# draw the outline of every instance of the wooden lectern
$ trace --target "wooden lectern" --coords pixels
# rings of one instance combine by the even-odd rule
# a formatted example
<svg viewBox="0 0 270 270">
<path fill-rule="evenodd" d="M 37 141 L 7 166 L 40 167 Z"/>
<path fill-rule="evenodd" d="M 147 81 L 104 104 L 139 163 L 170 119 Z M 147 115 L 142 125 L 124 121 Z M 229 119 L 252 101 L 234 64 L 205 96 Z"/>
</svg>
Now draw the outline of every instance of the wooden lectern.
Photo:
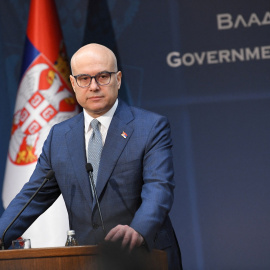
<svg viewBox="0 0 270 270">
<path fill-rule="evenodd" d="M 76 247 L 43 248 L 37 248 L 18 250 L 6 250 L 0 251 L 0 269 L 7 270 L 76 270 L 83 270 L 87 269 L 92 270 L 102 270 L 103 268 L 100 263 L 104 259 L 97 246 L 78 246 Z M 137 269 L 140 270 L 168 270 L 166 252 L 158 250 L 154 250 L 150 253 L 144 253 L 144 259 L 146 263 L 146 268 L 144 265 L 144 269 Z M 118 269 L 113 267 L 110 269 Z"/>
</svg>

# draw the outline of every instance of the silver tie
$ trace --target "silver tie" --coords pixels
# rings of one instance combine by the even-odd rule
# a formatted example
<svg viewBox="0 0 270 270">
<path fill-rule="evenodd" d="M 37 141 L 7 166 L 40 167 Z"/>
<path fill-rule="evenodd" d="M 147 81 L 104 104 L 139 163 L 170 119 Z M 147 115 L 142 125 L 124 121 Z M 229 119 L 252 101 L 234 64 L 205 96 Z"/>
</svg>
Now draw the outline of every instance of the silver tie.
<svg viewBox="0 0 270 270">
<path fill-rule="evenodd" d="M 102 143 L 102 139 L 101 134 L 99 128 L 99 122 L 97 119 L 93 119 L 90 124 L 93 130 L 92 134 L 89 140 L 88 147 L 88 162 L 92 164 L 93 170 L 93 177 L 95 185 L 96 185 L 97 178 L 99 165 L 101 154 L 103 146 Z"/>
</svg>

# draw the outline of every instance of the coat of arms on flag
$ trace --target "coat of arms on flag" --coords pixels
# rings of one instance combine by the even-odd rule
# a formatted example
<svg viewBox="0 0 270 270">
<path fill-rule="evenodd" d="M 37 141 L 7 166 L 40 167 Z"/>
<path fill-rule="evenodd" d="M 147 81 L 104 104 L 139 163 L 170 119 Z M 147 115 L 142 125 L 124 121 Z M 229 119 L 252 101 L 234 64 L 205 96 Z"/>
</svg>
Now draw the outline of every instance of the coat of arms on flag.
<svg viewBox="0 0 270 270">
<path fill-rule="evenodd" d="M 60 122 L 77 113 L 78 109 L 77 104 L 68 84 L 59 74 L 59 73 L 41 54 L 31 65 L 26 71 L 22 79 L 18 92 L 13 121 L 10 145 L 9 150 L 9 157 L 12 162 L 18 165 L 23 165 L 36 162 L 41 150 L 44 140 L 47 135 L 49 130 L 53 124 Z"/>
</svg>

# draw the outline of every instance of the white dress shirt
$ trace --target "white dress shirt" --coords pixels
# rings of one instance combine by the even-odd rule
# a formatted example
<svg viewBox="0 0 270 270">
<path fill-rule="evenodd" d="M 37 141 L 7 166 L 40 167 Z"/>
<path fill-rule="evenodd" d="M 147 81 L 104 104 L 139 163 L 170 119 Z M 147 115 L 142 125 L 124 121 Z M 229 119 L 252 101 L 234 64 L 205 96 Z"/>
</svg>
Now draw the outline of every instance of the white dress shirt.
<svg viewBox="0 0 270 270">
<path fill-rule="evenodd" d="M 96 118 L 100 123 L 100 132 L 102 137 L 102 141 L 103 145 L 104 145 L 109 127 L 113 116 L 115 112 L 118 105 L 118 100 L 117 98 L 113 106 L 108 112 L 101 116 L 97 118 Z M 85 109 L 83 109 L 85 125 L 85 139 L 86 155 L 87 157 L 88 149 L 88 145 L 90 137 L 93 131 L 93 130 L 90 124 L 91 122 L 94 118 L 87 113 Z"/>
</svg>

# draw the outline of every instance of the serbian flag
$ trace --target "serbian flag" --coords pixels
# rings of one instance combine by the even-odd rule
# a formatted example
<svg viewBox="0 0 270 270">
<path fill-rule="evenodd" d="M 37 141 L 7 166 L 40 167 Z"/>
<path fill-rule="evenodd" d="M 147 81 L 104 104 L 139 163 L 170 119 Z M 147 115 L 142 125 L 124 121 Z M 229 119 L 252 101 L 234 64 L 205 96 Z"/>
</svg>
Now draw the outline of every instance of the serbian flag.
<svg viewBox="0 0 270 270">
<path fill-rule="evenodd" d="M 68 78 L 70 73 L 68 61 L 54 0 L 31 0 L 22 68 L 20 82 L 17 95 L 6 167 L 2 197 L 5 209 L 11 201 L 29 179 L 35 167 L 38 158 L 41 153 L 43 144 L 48 134 L 51 127 L 55 124 L 71 117 L 78 113 L 79 107 L 77 104 Z M 67 211 L 62 196 L 44 213 L 38 218 L 22 237 L 31 239 L 32 247 L 64 246 L 66 238 L 66 233 L 69 228 Z"/>
</svg>

